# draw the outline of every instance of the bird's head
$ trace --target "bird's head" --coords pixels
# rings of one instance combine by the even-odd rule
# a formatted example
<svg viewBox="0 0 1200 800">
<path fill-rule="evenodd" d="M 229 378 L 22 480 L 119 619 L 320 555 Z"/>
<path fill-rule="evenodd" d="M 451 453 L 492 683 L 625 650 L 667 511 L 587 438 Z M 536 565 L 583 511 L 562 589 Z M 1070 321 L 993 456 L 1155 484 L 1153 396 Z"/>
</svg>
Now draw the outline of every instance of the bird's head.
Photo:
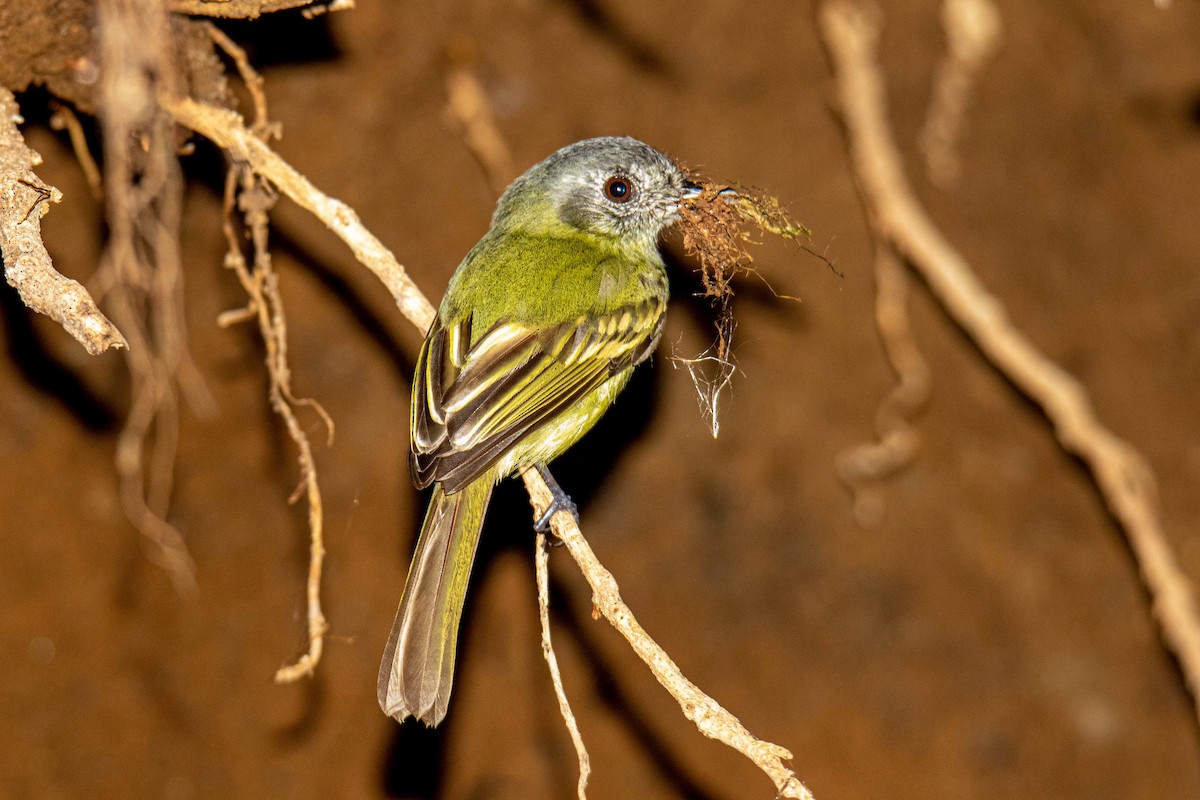
<svg viewBox="0 0 1200 800">
<path fill-rule="evenodd" d="M 654 247 L 660 232 L 679 219 L 680 202 L 700 191 L 669 158 L 644 143 L 630 137 L 603 137 L 581 141 L 563 148 L 529 169 L 509 187 L 499 201 L 493 220 L 493 227 L 511 225 L 556 227 L 563 226 L 630 245 Z"/>
</svg>

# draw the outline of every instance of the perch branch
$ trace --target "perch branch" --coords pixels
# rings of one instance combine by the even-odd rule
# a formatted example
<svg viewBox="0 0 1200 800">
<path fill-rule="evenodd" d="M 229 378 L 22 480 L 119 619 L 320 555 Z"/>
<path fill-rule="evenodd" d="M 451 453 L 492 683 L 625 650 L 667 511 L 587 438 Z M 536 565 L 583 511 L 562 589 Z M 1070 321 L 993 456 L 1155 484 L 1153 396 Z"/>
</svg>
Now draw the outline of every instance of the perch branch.
<svg viewBox="0 0 1200 800">
<path fill-rule="evenodd" d="M 164 98 L 161 102 L 178 123 L 214 141 L 323 222 L 346 242 L 361 263 L 380 279 L 392 293 L 402 313 L 422 331 L 428 330 L 436 311 L 387 248 L 363 226 L 357 215 L 346 205 L 323 194 L 247 129 L 239 115 L 189 100 Z M 599 562 L 569 513 L 560 512 L 552 518 L 553 531 L 563 540 L 591 586 L 595 604 L 647 664 L 656 678 L 678 701 L 684 713 L 704 735 L 714 738 L 741 752 L 763 770 L 776 785 L 779 797 L 811 799 L 812 795 L 785 762 L 793 756 L 783 747 L 754 738 L 740 722 L 688 680 L 662 649 L 644 632 L 620 597 L 616 580 Z M 534 469 L 521 473 L 538 517 L 550 503 L 549 489 Z"/>
<path fill-rule="evenodd" d="M 1152 600 L 1165 643 L 1177 658 L 1200 716 L 1200 624 L 1189 581 L 1177 565 L 1161 525 L 1155 480 L 1141 454 L 1098 422 L 1084 388 L 1075 379 L 1043 354 L 1007 320 L 1001 303 L 982 286 L 963 257 L 955 251 L 927 217 L 904 180 L 900 155 L 892 141 L 886 119 L 884 88 L 875 55 L 879 24 L 877 11 L 843 0 L 832 0 L 820 8 L 820 27 L 836 74 L 838 99 L 845 122 L 852 162 L 871 224 L 921 274 L 938 300 L 983 354 L 1047 415 L 1063 448 L 1086 463 L 1109 509 L 1125 533 Z"/>
<path fill-rule="evenodd" d="M 40 220 L 49 210 L 48 204 L 60 202 L 62 195 L 58 189 L 47 185 L 34 173 L 33 167 L 41 163 L 41 157 L 27 146 L 17 126 L 22 120 L 15 97 L 8 89 L 0 87 L 0 243 L 7 282 L 15 289 L 26 306 L 55 320 L 91 354 L 96 355 L 112 347 L 127 347 L 126 340 L 116 326 L 103 315 L 89 293 L 81 284 L 62 275 L 55 270 L 41 237 Z"/>
<path fill-rule="evenodd" d="M 535 538 L 535 569 L 537 581 L 543 655 L 547 662 L 560 711 L 576 751 L 579 765 L 579 774 L 577 792 L 579 800 L 586 800 L 586 789 L 590 772 L 590 759 L 565 692 L 555 652 L 552 646 L 549 613 L 549 579 L 547 538 L 544 532 L 538 531 Z"/>
<path fill-rule="evenodd" d="M 785 748 L 756 738 L 731 714 L 684 676 L 672 659 L 643 629 L 621 597 L 616 579 L 598 560 L 569 511 L 561 510 L 551 518 L 552 531 L 564 543 L 591 586 L 594 606 L 626 640 L 659 682 L 679 704 L 683 713 L 706 736 L 717 740 L 743 754 L 768 775 L 777 788 L 777 797 L 812 799 L 812 795 L 786 763 L 794 756 Z M 535 518 L 540 518 L 550 506 L 552 495 L 545 482 L 534 467 L 523 469 L 521 475 L 531 499 Z"/>
</svg>

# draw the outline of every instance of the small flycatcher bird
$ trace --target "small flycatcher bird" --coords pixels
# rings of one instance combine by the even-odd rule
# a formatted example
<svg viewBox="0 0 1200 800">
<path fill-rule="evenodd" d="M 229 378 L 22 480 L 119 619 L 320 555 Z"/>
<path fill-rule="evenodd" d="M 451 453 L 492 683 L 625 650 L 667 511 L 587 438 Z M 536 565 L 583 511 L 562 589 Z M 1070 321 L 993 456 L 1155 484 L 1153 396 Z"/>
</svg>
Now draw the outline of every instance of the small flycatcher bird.
<svg viewBox="0 0 1200 800">
<path fill-rule="evenodd" d="M 400 721 L 412 715 L 433 727 L 445 717 L 451 690 L 459 623 L 483 519 L 495 482 L 527 466 L 544 467 L 588 431 L 629 381 L 633 367 L 650 356 L 661 336 L 669 285 L 657 243 L 660 232 L 678 219 L 681 200 L 700 191 L 669 158 L 636 139 L 608 137 L 582 141 L 559 150 L 515 180 L 500 199 L 489 230 L 455 271 L 417 359 L 412 392 L 410 470 L 417 488 L 434 487 L 379 675 L 377 696 L 384 712 Z M 555 484 L 556 502 L 537 524 L 543 529 L 553 511 L 574 506 Z"/>
</svg>

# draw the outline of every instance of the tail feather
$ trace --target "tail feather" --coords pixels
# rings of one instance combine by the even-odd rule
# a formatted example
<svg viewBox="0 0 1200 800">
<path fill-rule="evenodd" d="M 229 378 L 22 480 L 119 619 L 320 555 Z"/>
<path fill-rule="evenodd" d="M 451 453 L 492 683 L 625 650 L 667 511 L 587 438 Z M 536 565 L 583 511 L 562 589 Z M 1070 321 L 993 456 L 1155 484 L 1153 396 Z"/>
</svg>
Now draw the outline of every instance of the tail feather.
<svg viewBox="0 0 1200 800">
<path fill-rule="evenodd" d="M 467 585 L 493 483 L 489 477 L 480 478 L 448 496 L 439 484 L 435 486 L 381 666 L 377 688 L 382 711 L 400 721 L 411 715 L 434 727 L 445 717 L 452 685 L 458 631 Z"/>
</svg>

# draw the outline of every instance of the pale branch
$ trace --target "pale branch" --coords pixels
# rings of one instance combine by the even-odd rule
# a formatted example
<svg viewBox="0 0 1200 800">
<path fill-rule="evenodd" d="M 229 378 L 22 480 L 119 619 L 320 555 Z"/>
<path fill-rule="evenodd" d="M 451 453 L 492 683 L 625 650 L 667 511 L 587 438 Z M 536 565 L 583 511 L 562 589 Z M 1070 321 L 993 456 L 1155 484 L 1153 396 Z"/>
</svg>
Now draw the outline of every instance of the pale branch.
<svg viewBox="0 0 1200 800">
<path fill-rule="evenodd" d="M 766 773 L 775 785 L 778 797 L 811 799 L 812 795 L 787 763 L 794 757 L 786 748 L 756 738 L 730 713 L 686 678 L 668 654 L 645 632 L 621 597 L 616 579 L 600 562 L 582 534 L 572 514 L 566 510 L 559 510 L 550 520 L 553 532 L 565 545 L 591 587 L 593 605 L 626 640 L 659 682 L 678 703 L 684 715 L 693 722 L 700 732 L 740 752 Z M 523 469 L 521 475 L 531 499 L 535 519 L 540 518 L 550 506 L 552 495 L 544 480 L 534 467 Z"/>
<path fill-rule="evenodd" d="M 354 7 L 354 0 L 170 0 L 169 8 L 172 12 L 187 15 L 231 19 L 255 19 L 264 14 L 295 9 L 301 9 L 308 14 L 315 15 L 320 13 L 350 9 Z"/>
<path fill-rule="evenodd" d="M 348 206 L 325 195 L 248 130 L 238 114 L 184 99 L 162 98 L 162 104 L 178 123 L 215 142 L 317 217 L 348 244 L 360 262 L 383 282 L 395 299 L 402 314 L 424 333 L 433 321 L 436 311 L 392 254 L 361 222 Z M 615 578 L 599 563 L 570 514 L 559 512 L 552 520 L 554 532 L 563 540 L 591 586 L 598 608 L 649 666 L 656 678 L 678 700 L 684 713 L 704 735 L 714 738 L 744 754 L 772 779 L 780 797 L 810 799 L 812 795 L 785 762 L 793 756 L 783 747 L 754 738 L 739 721 L 689 681 L 661 648 L 640 627 L 620 597 Z M 521 472 L 538 517 L 548 507 L 551 493 L 536 469 Z"/>
<path fill-rule="evenodd" d="M 210 22 L 204 22 L 203 27 L 214 43 L 233 63 L 251 99 L 254 110 L 254 122 L 250 127 L 251 132 L 264 142 L 281 136 L 281 125 L 271 123 L 267 109 L 267 101 L 264 87 L 265 82 L 260 73 L 253 67 L 245 50 L 215 24 Z"/>
<path fill-rule="evenodd" d="M 875 526 L 882 520 L 884 509 L 882 482 L 913 462 L 921 439 L 909 421 L 929 398 L 930 369 L 912 335 L 907 304 L 909 289 L 906 268 L 887 240 L 874 232 L 875 320 L 887 360 L 898 382 L 878 407 L 875 420 L 876 441 L 848 448 L 837 456 L 838 475 L 851 491 L 856 522 L 863 527 Z M 942 19 L 948 47 L 937 74 L 932 100 L 920 139 L 927 175 L 935 185 L 948 186 L 959 174 L 957 144 L 974 78 L 997 47 L 1000 36 L 999 14 L 990 0 L 942 0 Z"/>
<path fill-rule="evenodd" d="M 320 192 L 308 180 L 275 153 L 265 140 L 273 130 L 265 119 L 259 83 L 240 50 L 218 32 L 213 38 L 234 60 L 254 98 L 259 119 L 251 130 L 238 113 L 205 105 L 189 99 L 162 98 L 162 104 L 178 123 L 200 134 L 227 151 L 233 159 L 317 217 L 348 244 L 354 255 L 388 287 L 402 313 L 423 331 L 431 324 L 435 311 L 392 254 L 375 236 L 365 229 L 355 212 L 343 203 Z M 290 408 L 296 401 L 287 384 L 286 361 L 271 360 L 273 408 L 280 414 L 299 449 L 305 491 L 308 497 L 311 538 L 309 579 L 307 586 L 309 635 L 308 650 L 297 663 L 281 668 L 274 677 L 280 682 L 289 682 L 313 671 L 321 656 L 327 624 L 320 605 L 320 581 L 324 554 L 321 502 L 310 448 Z M 280 339 L 264 330 L 268 348 L 279 349 Z M 270 304 L 269 298 L 258 297 L 256 303 Z M 328 421 L 319 406 L 315 408 Z"/>
<path fill-rule="evenodd" d="M 860 526 L 870 527 L 881 522 L 884 506 L 880 483 L 912 462 L 919 446 L 919 436 L 909 421 L 927 401 L 930 389 L 930 369 L 912 335 L 907 305 L 909 282 L 904 266 L 887 241 L 879 241 L 877 236 L 875 259 L 875 319 L 886 356 L 897 382 L 878 408 L 875 421 L 876 441 L 851 447 L 839 454 L 837 461 L 838 475 L 852 492 L 854 517 Z"/>
<path fill-rule="evenodd" d="M 49 211 L 49 203 L 57 203 L 63 198 L 59 189 L 46 185 L 32 170 L 41 162 L 41 157 L 27 146 L 18 128 L 22 120 L 14 94 L 0 86 L 0 243 L 6 280 L 15 289 L 26 306 L 53 319 L 81 344 L 89 354 L 97 355 L 112 347 L 128 347 L 125 338 L 112 322 L 102 313 L 88 291 L 79 283 L 62 275 L 55 270 L 41 235 L 40 220 Z"/>
<path fill-rule="evenodd" d="M 103 196 L 101 173 L 87 142 L 84 130 L 77 116 L 68 104 L 51 102 L 52 113 L 48 121 L 53 130 L 66 130 L 76 158 L 95 199 L 102 200 Z"/>
<path fill-rule="evenodd" d="M 328 625 L 322 610 L 320 588 L 325 552 L 323 541 L 323 506 L 311 444 L 295 413 L 295 405 L 311 405 L 325 423 L 332 439 L 333 426 L 328 414 L 315 401 L 294 398 L 291 388 L 291 375 L 287 355 L 287 323 L 275 273 L 267 246 L 268 212 L 275 197 L 262 183 L 263 179 L 242 166 L 233 166 L 226 181 L 224 230 L 228 246 L 226 266 L 234 270 L 250 299 L 249 308 L 257 320 L 266 353 L 265 361 L 269 379 L 268 395 L 272 409 L 283 422 L 298 451 L 302 482 L 291 499 L 295 501 L 302 490 L 307 499 L 310 540 L 309 573 L 306 588 L 308 631 L 308 645 L 305 653 L 294 663 L 281 668 L 275 674 L 275 682 L 288 683 L 313 673 L 321 658 Z M 233 224 L 235 188 L 240 183 L 238 208 L 243 212 L 245 228 L 250 234 L 254 255 L 254 270 L 250 271 Z"/>
<path fill-rule="evenodd" d="M 490 188 L 495 195 L 499 195 L 514 177 L 514 166 L 510 151 L 499 131 L 494 114 L 483 87 L 475 73 L 465 64 L 453 63 L 444 77 L 447 97 L 447 113 L 459 128 L 465 144 L 482 168 Z"/>
<path fill-rule="evenodd" d="M 287 337 L 287 320 L 278 280 L 268 248 L 269 213 L 278 197 L 263 177 L 253 172 L 244 162 L 231 164 L 226 182 L 223 225 L 228 247 L 226 266 L 234 270 L 250 299 L 245 317 L 256 317 L 266 353 L 265 361 L 269 379 L 268 396 L 272 409 L 282 421 L 297 450 L 302 479 L 291 499 L 293 503 L 303 491 L 307 501 L 310 551 L 306 590 L 308 633 L 306 651 L 293 663 L 276 670 L 275 682 L 288 683 L 313 674 L 322 656 L 328 625 L 321 603 L 321 581 L 325 554 L 323 505 L 311 443 L 296 415 L 296 406 L 309 406 L 322 418 L 332 443 L 334 428 L 332 419 L 316 400 L 295 397 L 292 390 Z M 270 122 L 262 77 L 252 66 L 244 50 L 212 23 L 204 24 L 213 41 L 233 61 L 253 101 L 255 117 L 251 130 L 264 144 L 280 134 L 279 126 Z M 254 255 L 252 272 L 247 263 L 233 221 L 235 206 L 243 213 L 244 231 L 249 233 Z M 234 319 L 229 315 L 221 316 L 226 320 Z"/>
<path fill-rule="evenodd" d="M 938 67 L 934 83 L 933 96 L 919 142 L 925 161 L 926 175 L 935 185 L 947 187 L 958 178 L 960 167 L 957 146 L 976 76 L 999 46 L 1002 30 L 999 13 L 992 0 L 942 0 L 942 22 L 947 44 L 946 53 Z"/>
<path fill-rule="evenodd" d="M 1164 641 L 1177 658 L 1192 696 L 1195 711 L 1200 717 L 1200 622 L 1189 581 L 1178 565 L 1162 527 L 1154 476 L 1141 454 L 1098 422 L 1082 384 L 1044 355 L 1007 320 L 1002 304 L 982 286 L 963 257 L 950 245 L 925 214 L 904 179 L 901 159 L 887 125 L 884 86 L 875 55 L 880 25 L 878 9 L 845 0 L 830 0 L 819 9 L 820 28 L 836 74 L 838 103 L 844 119 L 852 163 L 871 225 L 918 271 L 947 312 L 968 335 L 986 358 L 1047 415 L 1063 448 L 1080 458 L 1088 467 L 1110 511 L 1123 529 L 1149 592 Z"/>
<path fill-rule="evenodd" d="M 579 800 L 586 800 L 586 789 L 590 772 L 590 759 L 565 692 L 555 652 L 552 646 L 549 613 L 549 589 L 548 546 L 546 534 L 540 530 L 535 536 L 535 569 L 538 595 L 543 654 L 548 666 L 560 711 L 576 752 L 579 765 L 577 792 Z"/>
<path fill-rule="evenodd" d="M 295 202 L 318 218 L 347 244 L 358 260 L 380 279 L 392 294 L 402 314 L 424 332 L 432 322 L 436 312 L 389 249 L 364 227 L 356 213 L 344 203 L 320 192 L 312 183 L 278 155 L 246 126 L 241 116 L 235 112 L 206 105 L 187 98 L 162 98 L 162 105 L 179 124 L 211 140 L 237 160 L 243 162 Z"/>
</svg>

